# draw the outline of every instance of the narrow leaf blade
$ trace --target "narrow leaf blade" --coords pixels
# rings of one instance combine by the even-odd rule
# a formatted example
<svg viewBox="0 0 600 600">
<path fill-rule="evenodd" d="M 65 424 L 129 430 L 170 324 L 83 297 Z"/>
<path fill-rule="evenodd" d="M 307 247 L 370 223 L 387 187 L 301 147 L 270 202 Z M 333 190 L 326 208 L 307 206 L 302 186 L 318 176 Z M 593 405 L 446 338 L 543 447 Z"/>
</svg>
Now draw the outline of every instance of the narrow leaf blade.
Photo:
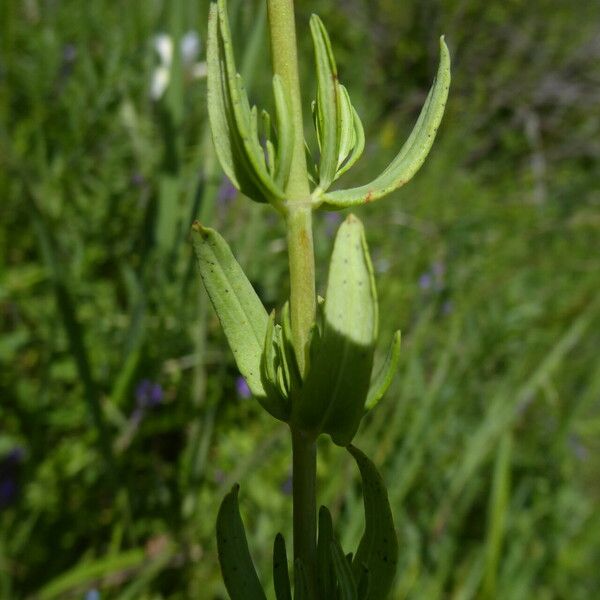
<svg viewBox="0 0 600 600">
<path fill-rule="evenodd" d="M 440 62 L 436 77 L 419 117 L 408 139 L 398 154 L 386 169 L 373 181 L 360 187 L 323 193 L 318 200 L 330 209 L 340 209 L 373 201 L 386 195 L 408 182 L 422 165 L 432 146 L 445 109 L 451 79 L 450 70 L 450 56 L 443 35 L 440 39 Z"/>
<path fill-rule="evenodd" d="M 220 163 L 227 176 L 239 190 L 240 185 L 237 179 L 233 156 L 233 152 L 230 141 L 231 135 L 227 114 L 227 103 L 221 78 L 221 69 L 219 52 L 218 31 L 219 30 L 217 5 L 213 3 L 210 7 L 208 26 L 207 57 L 207 99 L 209 119 L 216 153 Z"/>
<path fill-rule="evenodd" d="M 295 559 L 294 578 L 294 600 L 315 600 L 310 598 L 307 574 L 304 565 L 300 559 Z"/>
<path fill-rule="evenodd" d="M 288 568 L 287 555 L 285 541 L 282 534 L 278 533 L 275 539 L 273 554 L 273 575 L 274 587 L 277 600 L 292 600 L 291 587 Z"/>
<path fill-rule="evenodd" d="M 272 311 L 268 321 L 260 367 L 261 371 L 261 381 L 266 393 L 266 398 L 260 402 L 274 417 L 283 421 L 287 421 L 289 417 L 289 404 L 286 395 L 282 394 L 277 381 L 277 370 L 279 357 L 277 355 L 281 341 L 274 321 L 275 317 L 275 311 Z"/>
<path fill-rule="evenodd" d="M 261 357 L 268 324 L 268 315 L 263 305 L 243 271 L 233 255 L 227 243 L 218 232 L 195 221 L 193 228 L 193 242 L 198 261 L 202 280 L 225 333 L 240 372 L 245 378 L 252 393 L 259 398 L 266 395 L 261 379 Z"/>
<path fill-rule="evenodd" d="M 291 100 L 279 76 L 275 75 L 273 79 L 273 87 L 276 111 L 277 139 L 277 159 L 275 173 L 275 182 L 284 190 L 288 180 L 292 162 L 294 142 L 294 120 Z"/>
<path fill-rule="evenodd" d="M 362 481 L 366 525 L 364 533 L 353 561 L 353 570 L 358 577 L 366 565 L 369 578 L 368 593 L 364 600 L 384 600 L 390 592 L 396 572 L 398 559 L 398 546 L 392 514 L 384 481 L 374 465 L 360 450 L 353 446 L 348 446 L 348 450 L 355 460 L 360 470 Z"/>
<path fill-rule="evenodd" d="M 400 355 L 401 339 L 401 331 L 396 331 L 386 357 L 385 361 L 374 380 L 372 381 L 365 406 L 366 410 L 372 410 L 384 396 L 392 382 L 396 373 Z"/>
<path fill-rule="evenodd" d="M 339 588 L 339 592 L 338 596 L 340 600 L 358 600 L 356 584 L 350 563 L 346 558 L 338 541 L 334 538 L 330 545 L 330 550 L 333 564 Z"/>
<path fill-rule="evenodd" d="M 219 560 L 225 585 L 232 600 L 267 600 L 261 585 L 250 555 L 244 528 L 239 511 L 238 498 L 239 485 L 235 485 L 230 493 L 226 495 L 221 505 L 217 519 L 217 540 Z"/>
<path fill-rule="evenodd" d="M 331 515 L 329 511 L 326 507 L 322 506 L 319 511 L 318 526 L 317 559 L 317 588 L 320 598 L 333 598 L 334 594 L 335 584 L 331 551 L 331 545 L 334 539 L 333 526 Z"/>
<path fill-rule="evenodd" d="M 317 76 L 317 97 L 316 108 L 317 130 L 321 152 L 319 172 L 319 184 L 322 189 L 327 189 L 334 180 L 337 167 L 338 143 L 338 110 L 337 85 L 337 70 L 328 35 L 322 22 L 318 16 L 313 14 L 310 20 L 310 27 L 314 47 Z"/>
</svg>

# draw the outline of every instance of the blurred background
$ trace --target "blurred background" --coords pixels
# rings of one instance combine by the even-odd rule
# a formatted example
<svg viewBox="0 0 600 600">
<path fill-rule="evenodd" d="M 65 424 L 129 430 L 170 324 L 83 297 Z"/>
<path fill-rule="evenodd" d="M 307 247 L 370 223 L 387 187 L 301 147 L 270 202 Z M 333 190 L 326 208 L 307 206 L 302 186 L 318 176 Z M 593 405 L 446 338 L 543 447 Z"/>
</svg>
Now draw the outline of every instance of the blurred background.
<svg viewBox="0 0 600 600">
<path fill-rule="evenodd" d="M 220 500 L 234 482 L 241 482 L 241 502 L 252 551 L 265 586 L 270 586 L 271 544 L 277 530 L 290 537 L 290 446 L 287 433 L 250 399 L 198 280 L 188 232 L 194 217 L 222 231 L 268 308 L 281 307 L 288 293 L 285 233 L 274 212 L 238 196 L 217 165 L 207 127 L 205 61 L 206 0 L 3 0 L 0 7 L 0 598 L 226 599 L 216 560 L 214 524 Z M 314 81 L 308 17 L 318 11 L 331 33 L 340 72 L 366 125 L 367 145 L 362 159 L 341 184 L 361 183 L 387 164 L 409 134 L 437 67 L 439 34 L 445 33 L 453 59 L 453 80 L 447 112 L 430 157 L 412 182 L 385 200 L 361 209 L 376 270 L 381 308 L 381 353 L 398 327 L 404 335 L 400 371 L 386 399 L 361 427 L 356 444 L 374 458 L 388 484 L 401 546 L 401 560 L 393 599 L 590 599 L 600 590 L 600 296 L 600 3 L 563 0 L 304 0 L 296 2 L 307 132 Z M 331 508 L 345 548 L 353 548 L 362 533 L 363 517 L 358 475 L 348 455 L 324 439 L 319 452 L 319 500 Z M 263 0 L 229 0 L 238 64 L 255 102 L 270 108 L 270 69 Z M 315 228 L 319 290 L 324 290 L 332 238 L 341 215 L 318 213 Z"/>
</svg>

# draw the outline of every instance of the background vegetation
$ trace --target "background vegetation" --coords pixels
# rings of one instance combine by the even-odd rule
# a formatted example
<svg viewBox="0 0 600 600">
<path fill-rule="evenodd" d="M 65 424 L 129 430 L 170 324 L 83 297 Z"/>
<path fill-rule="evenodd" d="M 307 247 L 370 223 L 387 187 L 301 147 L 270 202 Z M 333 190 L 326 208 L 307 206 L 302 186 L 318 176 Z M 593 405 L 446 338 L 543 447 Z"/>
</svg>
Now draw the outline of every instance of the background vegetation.
<svg viewBox="0 0 600 600">
<path fill-rule="evenodd" d="M 235 480 L 242 484 L 242 507 L 255 559 L 268 585 L 271 544 L 277 530 L 289 535 L 290 499 L 289 446 L 284 428 L 272 421 L 246 395 L 194 267 L 187 231 L 195 216 L 223 231 L 268 307 L 280 307 L 288 295 L 284 233 L 273 213 L 233 194 L 215 162 L 207 129 L 204 80 L 195 78 L 175 50 L 168 89 L 159 100 L 150 99 L 152 73 L 159 63 L 152 38 L 165 31 L 177 41 L 190 30 L 200 34 L 199 62 L 204 52 L 207 1 L 7 0 L 0 9 L 0 598 L 224 599 L 216 558 L 213 524 L 220 499 Z M 600 4 L 567 0 L 314 0 L 297 2 L 307 107 L 315 90 L 307 23 L 310 12 L 319 12 L 332 33 L 342 78 L 351 91 L 367 127 L 367 149 L 352 177 L 359 181 L 389 159 L 410 130 L 436 67 L 438 34 L 445 32 L 453 57 L 454 80 L 448 111 L 430 158 L 413 182 L 388 199 L 361 210 L 377 270 L 383 332 L 403 329 L 401 372 L 386 399 L 360 432 L 356 443 L 374 457 L 388 483 L 402 546 L 395 598 L 590 599 L 600 588 L 600 466 L 597 458 L 600 447 L 600 266 Z M 357 475 L 346 455 L 324 440 L 319 464 L 320 500 L 331 507 L 344 543 L 355 542 L 363 526 Z M 231 1 L 240 61 L 254 98 L 267 103 L 270 74 L 262 0 Z M 327 260 L 338 215 L 319 214 L 316 223 L 320 289 L 325 283 Z"/>
</svg>

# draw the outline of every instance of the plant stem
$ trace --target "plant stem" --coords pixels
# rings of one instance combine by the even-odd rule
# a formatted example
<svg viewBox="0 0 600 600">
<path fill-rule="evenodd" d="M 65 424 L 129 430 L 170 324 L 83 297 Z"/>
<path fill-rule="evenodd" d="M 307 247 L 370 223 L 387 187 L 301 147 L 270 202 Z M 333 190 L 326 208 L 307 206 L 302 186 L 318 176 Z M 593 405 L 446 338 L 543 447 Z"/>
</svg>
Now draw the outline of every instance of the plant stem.
<svg viewBox="0 0 600 600">
<path fill-rule="evenodd" d="M 316 301 L 314 256 L 312 230 L 312 209 L 310 201 L 310 191 L 304 145 L 302 106 L 298 68 L 293 0 L 267 0 L 271 43 L 271 50 L 274 73 L 281 77 L 284 85 L 287 89 L 292 103 L 294 130 L 294 149 L 290 175 L 286 189 L 287 203 L 287 233 L 290 274 L 290 296 L 291 322 L 295 349 L 301 372 L 304 373 L 308 349 L 307 345 L 310 329 L 314 321 Z"/>
<path fill-rule="evenodd" d="M 303 119 L 299 77 L 293 0 L 267 0 L 271 45 L 271 51 L 274 73 L 280 76 L 292 102 L 294 133 L 294 148 L 291 170 L 286 189 L 286 218 L 290 276 L 290 314 L 294 347 L 301 373 L 305 374 L 307 361 L 309 332 L 315 318 L 316 301 L 311 199 L 304 145 Z M 316 546 L 316 440 L 295 428 L 292 423 L 293 473 L 293 504 L 294 558 L 301 560 L 306 569 L 310 597 L 315 598 Z"/>
<path fill-rule="evenodd" d="M 307 435 L 296 429 L 292 429 L 293 469 L 293 520 L 294 542 L 294 559 L 300 558 L 306 569 L 309 588 L 309 598 L 315 598 L 316 546 L 316 443 L 313 437 Z"/>
</svg>

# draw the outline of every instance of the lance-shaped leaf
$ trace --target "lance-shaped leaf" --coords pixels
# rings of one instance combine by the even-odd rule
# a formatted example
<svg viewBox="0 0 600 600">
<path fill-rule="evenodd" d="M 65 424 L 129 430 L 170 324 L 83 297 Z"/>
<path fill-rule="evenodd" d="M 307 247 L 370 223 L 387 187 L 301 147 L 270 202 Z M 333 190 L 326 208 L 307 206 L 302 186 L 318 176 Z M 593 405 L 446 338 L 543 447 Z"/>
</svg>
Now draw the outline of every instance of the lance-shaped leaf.
<svg viewBox="0 0 600 600">
<path fill-rule="evenodd" d="M 308 579 L 305 566 L 299 558 L 295 560 L 294 569 L 294 600 L 315 600 L 309 596 L 309 590 Z"/>
<path fill-rule="evenodd" d="M 396 372 L 400 355 L 401 337 L 401 331 L 396 331 L 384 362 L 370 386 L 365 406 L 366 410 L 372 410 L 384 396 L 392 382 Z"/>
<path fill-rule="evenodd" d="M 386 195 L 408 182 L 422 165 L 432 146 L 445 109 L 451 79 L 450 70 L 450 54 L 442 36 L 440 40 L 440 62 L 435 80 L 412 132 L 403 147 L 387 168 L 373 181 L 365 185 L 351 189 L 334 191 L 319 194 L 315 199 L 315 204 L 321 204 L 330 209 L 342 209 L 355 205 L 373 201 Z"/>
<path fill-rule="evenodd" d="M 275 539 L 273 553 L 273 577 L 275 594 L 277 600 L 292 600 L 291 587 L 288 568 L 287 555 L 285 541 L 282 534 L 278 533 Z"/>
<path fill-rule="evenodd" d="M 300 396 L 292 408 L 294 422 L 302 429 L 316 433 L 329 433 L 336 444 L 343 446 L 349 444 L 356 432 L 363 414 L 372 370 L 374 349 L 378 327 L 378 306 L 373 271 L 362 224 L 355 216 L 350 215 L 341 225 L 336 236 L 330 266 L 327 290 L 324 307 L 324 330 Z"/>
<path fill-rule="evenodd" d="M 357 578 L 366 577 L 365 566 L 369 573 L 368 592 L 363 600 L 384 600 L 390 592 L 396 572 L 398 557 L 398 546 L 393 519 L 385 483 L 372 462 L 359 450 L 353 446 L 348 446 L 348 450 L 355 460 L 361 473 L 365 513 L 365 531 L 353 561 L 353 570 Z M 358 588 L 363 588 L 359 580 Z"/>
<path fill-rule="evenodd" d="M 287 421 L 290 413 L 288 397 L 288 390 L 281 386 L 277 371 L 281 368 L 281 347 L 282 343 L 280 327 L 274 323 L 275 315 L 275 311 L 272 311 L 268 321 L 260 367 L 261 371 L 261 381 L 266 392 L 266 396 L 270 400 L 268 409 L 271 414 L 280 420 Z"/>
<path fill-rule="evenodd" d="M 348 91 L 343 85 L 340 85 L 341 99 L 342 103 L 341 108 L 340 139 L 340 143 L 338 153 L 338 168 L 336 174 L 336 179 L 352 167 L 361 156 L 365 145 L 365 137 L 363 125 L 357 112 L 351 103 Z"/>
<path fill-rule="evenodd" d="M 360 156 L 364 148 L 364 133 L 361 121 L 351 102 L 346 88 L 339 83 L 336 63 L 328 34 L 318 15 L 312 15 L 310 25 L 314 48 L 317 77 L 317 98 L 313 105 L 313 115 L 320 151 L 320 162 L 318 171 L 318 184 L 320 189 L 327 190 L 332 182 L 353 165 Z"/>
<path fill-rule="evenodd" d="M 273 85 L 276 113 L 277 143 L 277 159 L 275 167 L 275 181 L 283 190 L 286 187 L 291 167 L 293 153 L 294 139 L 294 119 L 292 111 L 292 103 L 279 75 L 275 75 L 273 79 Z"/>
<path fill-rule="evenodd" d="M 330 512 L 326 507 L 321 506 L 319 511 L 318 526 L 317 559 L 317 565 L 316 576 L 318 593 L 320 598 L 333 598 L 335 587 L 335 574 L 333 566 L 331 551 L 331 547 L 334 537 L 332 520 Z"/>
<path fill-rule="evenodd" d="M 239 511 L 238 498 L 239 486 L 236 484 L 230 493 L 226 495 L 221 505 L 217 519 L 217 537 L 218 555 L 224 582 L 228 592 L 232 600 L 267 600 L 250 555 L 244 528 Z"/>
<path fill-rule="evenodd" d="M 358 600 L 356 584 L 351 566 L 345 556 L 338 540 L 334 538 L 330 545 L 330 550 L 334 569 L 338 584 L 338 596 L 339 600 Z"/>
<path fill-rule="evenodd" d="M 273 416 L 279 419 L 286 409 L 278 397 L 268 395 L 263 385 L 261 374 L 261 360 L 269 320 L 266 310 L 224 239 L 214 230 L 195 222 L 192 230 L 193 242 L 199 265 L 201 277 L 212 304 L 218 316 L 240 372 L 247 382 L 252 393 Z"/>
<path fill-rule="evenodd" d="M 316 125 L 321 154 L 319 173 L 321 187 L 326 190 L 334 179 L 337 166 L 337 141 L 338 119 L 337 80 L 337 70 L 329 39 L 323 24 L 317 15 L 312 15 L 310 22 L 311 33 L 315 50 L 315 59 L 317 75 L 317 97 L 315 111 Z"/>
<path fill-rule="evenodd" d="M 261 202 L 269 201 L 279 209 L 284 198 L 283 184 L 287 179 L 291 163 L 290 152 L 290 139 L 293 139 L 291 112 L 291 105 L 278 76 L 273 80 L 280 144 L 276 152 L 271 143 L 266 147 L 267 157 L 259 139 L 258 130 L 258 110 L 250 106 L 241 76 L 237 73 L 225 0 L 218 0 L 217 4 L 212 4 L 210 9 L 207 51 L 208 75 L 208 112 L 217 155 L 225 172 L 237 188 L 252 199 Z"/>
</svg>

